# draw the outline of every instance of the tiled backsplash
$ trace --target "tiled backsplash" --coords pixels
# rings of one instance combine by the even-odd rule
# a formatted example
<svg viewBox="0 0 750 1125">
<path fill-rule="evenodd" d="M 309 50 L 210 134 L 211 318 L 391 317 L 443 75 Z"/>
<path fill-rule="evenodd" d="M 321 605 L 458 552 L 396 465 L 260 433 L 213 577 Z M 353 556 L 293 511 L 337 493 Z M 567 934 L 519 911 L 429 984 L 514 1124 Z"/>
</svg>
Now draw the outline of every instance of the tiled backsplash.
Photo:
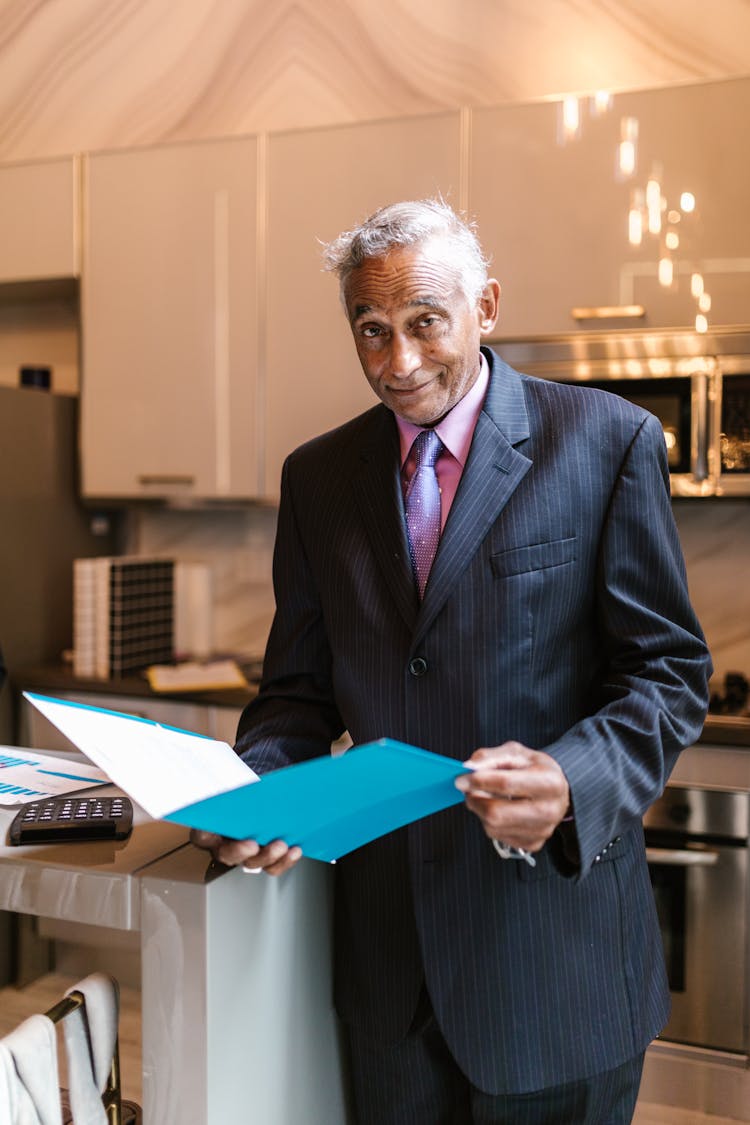
<svg viewBox="0 0 750 1125">
<path fill-rule="evenodd" d="M 215 651 L 255 656 L 263 652 L 273 614 L 274 605 L 271 578 L 272 554 L 276 523 L 276 511 L 273 507 L 259 506 L 242 509 L 210 510 L 154 510 L 134 511 L 130 513 L 127 549 L 139 554 L 163 554 L 182 561 L 207 564 L 211 568 L 213 646 Z"/>
<path fill-rule="evenodd" d="M 186 561 L 201 562 L 210 565 L 213 593 L 213 638 L 215 650 L 257 655 L 263 651 L 273 612 L 271 565 L 276 519 L 275 508 L 259 506 L 241 510 L 209 511 L 146 510 L 132 515 L 128 549 L 143 554 L 167 554 Z M 674 510 L 686 560 L 692 599 L 708 639 L 719 680 L 729 671 L 750 671 L 750 500 L 703 499 L 675 501 Z"/>
</svg>

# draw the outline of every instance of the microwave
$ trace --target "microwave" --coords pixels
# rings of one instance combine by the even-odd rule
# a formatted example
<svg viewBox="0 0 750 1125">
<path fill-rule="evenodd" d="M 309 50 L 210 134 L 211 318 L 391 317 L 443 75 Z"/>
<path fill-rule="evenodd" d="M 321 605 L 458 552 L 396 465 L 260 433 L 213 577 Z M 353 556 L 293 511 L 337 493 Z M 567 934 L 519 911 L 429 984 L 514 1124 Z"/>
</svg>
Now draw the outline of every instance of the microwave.
<svg viewBox="0 0 750 1125">
<path fill-rule="evenodd" d="M 750 496 L 750 330 L 726 329 L 703 334 L 691 332 L 582 333 L 569 336 L 495 340 L 492 344 L 505 360 L 520 371 L 543 378 L 591 386 L 620 395 L 654 414 L 661 422 L 665 438 L 672 496 L 688 497 L 725 496 Z"/>
<path fill-rule="evenodd" d="M 714 461 L 715 495 L 744 496 L 750 495 L 750 359 L 746 356 L 721 357 L 717 364 L 718 369 L 712 431 L 710 446 Z"/>
</svg>

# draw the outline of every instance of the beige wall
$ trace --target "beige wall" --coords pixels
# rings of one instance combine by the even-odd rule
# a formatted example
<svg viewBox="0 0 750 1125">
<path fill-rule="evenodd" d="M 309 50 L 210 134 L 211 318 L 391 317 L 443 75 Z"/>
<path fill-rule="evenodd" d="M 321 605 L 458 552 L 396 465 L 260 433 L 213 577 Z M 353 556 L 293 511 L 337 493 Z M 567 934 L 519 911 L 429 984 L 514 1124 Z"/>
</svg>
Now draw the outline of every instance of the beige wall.
<svg viewBox="0 0 750 1125">
<path fill-rule="evenodd" d="M 374 119 L 601 88 L 645 87 L 750 73 L 750 2 L 744 0 L 440 0 L 53 0 L 5 0 L 0 6 L 0 160 L 7 161 L 106 148 Z"/>
</svg>

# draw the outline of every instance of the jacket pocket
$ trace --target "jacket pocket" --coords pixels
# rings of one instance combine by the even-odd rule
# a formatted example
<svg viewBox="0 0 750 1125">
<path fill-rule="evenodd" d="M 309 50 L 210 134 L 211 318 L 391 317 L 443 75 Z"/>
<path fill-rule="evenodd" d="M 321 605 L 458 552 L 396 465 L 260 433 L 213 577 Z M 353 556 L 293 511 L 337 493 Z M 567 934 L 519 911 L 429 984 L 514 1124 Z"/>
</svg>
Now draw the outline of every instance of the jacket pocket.
<svg viewBox="0 0 750 1125">
<path fill-rule="evenodd" d="M 506 577 L 564 565 L 576 561 L 576 537 L 562 539 L 516 547 L 491 555 L 491 565 L 495 577 Z"/>
</svg>

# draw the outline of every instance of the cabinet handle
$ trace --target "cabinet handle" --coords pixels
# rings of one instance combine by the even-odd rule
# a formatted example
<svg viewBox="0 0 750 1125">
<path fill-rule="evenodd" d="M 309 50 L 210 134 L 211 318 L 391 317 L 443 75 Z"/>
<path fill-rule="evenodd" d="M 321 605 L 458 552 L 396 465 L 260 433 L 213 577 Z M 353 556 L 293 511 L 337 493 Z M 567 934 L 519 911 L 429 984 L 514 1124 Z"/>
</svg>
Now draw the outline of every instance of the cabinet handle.
<svg viewBox="0 0 750 1125">
<path fill-rule="evenodd" d="M 139 474 L 137 478 L 139 484 L 146 486 L 153 485 L 177 485 L 192 486 L 195 482 L 195 477 L 191 474 Z"/>
<path fill-rule="evenodd" d="M 592 319 L 636 319 L 645 317 L 645 308 L 640 305 L 625 305 L 621 306 L 609 306 L 575 307 L 571 308 L 571 315 L 573 319 L 578 321 Z"/>
<path fill-rule="evenodd" d="M 701 867 L 714 866 L 719 858 L 719 853 L 715 851 L 691 851 L 680 849 L 666 849 L 646 847 L 646 857 L 649 864 L 683 867 Z"/>
</svg>

